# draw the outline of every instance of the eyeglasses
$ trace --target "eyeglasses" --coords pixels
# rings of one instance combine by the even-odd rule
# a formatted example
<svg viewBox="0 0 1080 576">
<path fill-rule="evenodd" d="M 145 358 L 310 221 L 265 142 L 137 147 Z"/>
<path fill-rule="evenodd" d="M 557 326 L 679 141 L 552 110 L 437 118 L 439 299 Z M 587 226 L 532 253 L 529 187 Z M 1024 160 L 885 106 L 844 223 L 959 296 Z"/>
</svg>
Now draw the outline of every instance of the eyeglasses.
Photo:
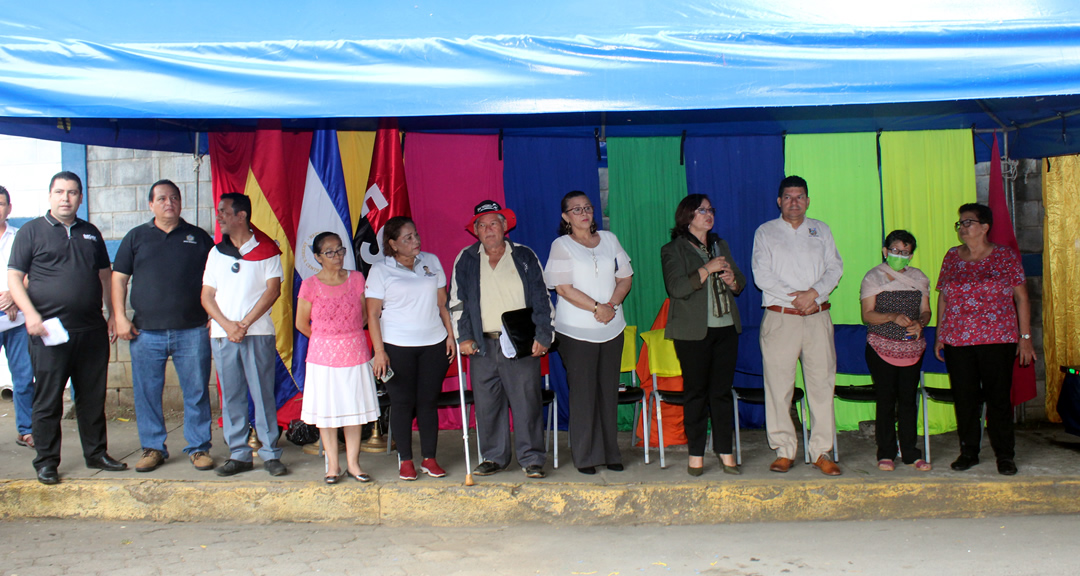
<svg viewBox="0 0 1080 576">
<path fill-rule="evenodd" d="M 327 258 L 338 257 L 343 257 L 346 253 L 346 247 L 341 247 L 336 250 L 322 252 L 321 255 Z"/>
<path fill-rule="evenodd" d="M 965 219 L 954 223 L 954 228 L 958 231 L 961 227 L 968 228 L 975 224 L 980 224 L 981 222 L 976 219 Z"/>
<path fill-rule="evenodd" d="M 715 210 L 712 206 L 707 208 L 699 208 L 695 210 L 696 213 L 704 216 L 707 215 L 715 215 Z"/>
<path fill-rule="evenodd" d="M 577 206 L 573 208 L 566 210 L 565 213 L 570 213 L 576 216 L 579 216 L 583 214 L 593 214 L 594 210 L 593 206 L 589 205 L 590 206 Z"/>
<path fill-rule="evenodd" d="M 887 251 L 891 254 L 896 256 L 909 257 L 914 253 L 911 251 L 895 249 L 890 249 Z"/>
</svg>

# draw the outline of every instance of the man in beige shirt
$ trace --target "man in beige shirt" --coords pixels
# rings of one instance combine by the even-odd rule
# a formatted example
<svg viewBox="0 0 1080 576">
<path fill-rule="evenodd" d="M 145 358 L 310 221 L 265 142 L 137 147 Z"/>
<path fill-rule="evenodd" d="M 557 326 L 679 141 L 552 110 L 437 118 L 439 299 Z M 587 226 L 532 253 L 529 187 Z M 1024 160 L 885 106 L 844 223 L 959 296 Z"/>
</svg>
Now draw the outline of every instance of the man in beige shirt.
<svg viewBox="0 0 1080 576">
<path fill-rule="evenodd" d="M 508 467 L 516 449 L 518 462 L 529 478 L 543 478 L 546 459 L 542 422 L 542 391 L 539 358 L 546 353 L 553 340 L 554 315 L 540 262 L 532 249 L 505 239 L 505 233 L 517 223 L 514 213 L 489 199 L 476 206 L 472 220 L 466 227 L 480 241 L 463 249 L 455 260 L 451 285 L 450 304 L 461 355 L 471 355 L 470 369 L 482 461 L 472 473 L 482 476 L 494 474 Z M 525 308 L 530 309 L 535 331 L 530 356 L 508 358 L 503 352 L 499 340 L 503 329 L 502 314 Z M 512 446 L 508 410 L 512 412 L 514 423 L 514 446 Z"/>
</svg>

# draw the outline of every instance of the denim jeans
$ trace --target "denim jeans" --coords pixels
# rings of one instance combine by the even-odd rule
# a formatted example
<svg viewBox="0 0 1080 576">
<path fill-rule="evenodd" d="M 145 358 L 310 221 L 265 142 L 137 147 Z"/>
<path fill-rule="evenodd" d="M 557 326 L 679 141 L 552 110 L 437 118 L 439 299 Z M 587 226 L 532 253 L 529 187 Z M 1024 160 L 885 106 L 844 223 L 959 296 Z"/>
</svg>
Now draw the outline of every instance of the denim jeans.
<svg viewBox="0 0 1080 576">
<path fill-rule="evenodd" d="M 13 387 L 13 396 L 17 431 L 20 436 L 32 433 L 32 409 L 34 389 L 33 384 L 33 372 L 28 347 L 28 337 L 24 324 L 0 332 L 0 346 L 4 347 Z"/>
<path fill-rule="evenodd" d="M 168 451 L 165 444 L 167 435 L 162 410 L 162 399 L 167 359 L 171 356 L 177 373 L 184 401 L 184 435 L 188 445 L 183 452 L 187 454 L 200 451 L 209 452 L 211 445 L 211 411 L 208 387 L 210 374 L 211 357 L 210 342 L 207 327 L 178 330 L 142 330 L 136 338 L 130 341 L 135 409 L 141 448 L 159 450 L 168 458 Z"/>
</svg>

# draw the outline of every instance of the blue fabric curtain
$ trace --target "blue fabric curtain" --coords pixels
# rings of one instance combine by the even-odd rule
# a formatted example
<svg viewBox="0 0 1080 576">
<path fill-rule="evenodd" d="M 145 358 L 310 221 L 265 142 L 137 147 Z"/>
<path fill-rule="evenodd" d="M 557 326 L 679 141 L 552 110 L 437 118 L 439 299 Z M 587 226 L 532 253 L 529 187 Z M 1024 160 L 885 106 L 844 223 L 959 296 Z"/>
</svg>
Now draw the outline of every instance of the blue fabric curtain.
<svg viewBox="0 0 1080 576">
<path fill-rule="evenodd" d="M 751 264 L 754 233 L 760 224 L 779 215 L 775 201 L 777 187 L 784 176 L 783 138 L 779 136 L 744 136 L 740 137 L 688 137 L 685 144 L 685 158 L 688 194 L 707 194 L 716 210 L 714 231 L 728 242 L 735 261 L 750 283 L 736 300 L 744 329 L 740 337 L 735 386 L 761 388 L 763 384 L 761 355 L 758 340 L 759 328 L 763 314 L 761 307 L 761 291 L 754 285 Z M 760 406 L 741 404 L 740 417 L 745 427 L 764 427 L 764 409 Z"/>
<path fill-rule="evenodd" d="M 505 204 L 519 216 L 517 226 L 509 235 L 513 241 L 530 247 L 536 252 L 542 265 L 546 264 L 552 241 L 556 238 L 561 217 L 561 199 L 570 190 L 584 191 L 597 211 L 601 207 L 598 170 L 595 142 L 592 138 L 506 137 L 503 142 Z M 550 355 L 550 379 L 559 401 L 559 427 L 565 430 L 568 417 L 568 392 L 565 373 L 560 356 L 555 352 Z M 595 212 L 598 227 L 602 227 L 602 214 Z"/>
</svg>

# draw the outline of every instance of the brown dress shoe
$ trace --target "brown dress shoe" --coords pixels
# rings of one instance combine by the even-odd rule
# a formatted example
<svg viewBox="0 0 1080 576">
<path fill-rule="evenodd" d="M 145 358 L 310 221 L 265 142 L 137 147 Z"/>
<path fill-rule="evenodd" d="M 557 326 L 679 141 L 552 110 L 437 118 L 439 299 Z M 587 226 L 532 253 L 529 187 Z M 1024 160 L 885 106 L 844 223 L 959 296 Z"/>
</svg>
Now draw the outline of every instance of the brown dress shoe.
<svg viewBox="0 0 1080 576">
<path fill-rule="evenodd" d="M 814 462 L 813 466 L 817 467 L 823 474 L 831 476 L 840 476 L 842 473 L 838 465 L 832 461 L 828 455 L 823 454 Z"/>
<path fill-rule="evenodd" d="M 782 473 L 786 473 L 790 469 L 794 462 L 793 459 L 780 457 L 775 459 L 773 463 L 769 466 L 770 471 Z"/>
</svg>

